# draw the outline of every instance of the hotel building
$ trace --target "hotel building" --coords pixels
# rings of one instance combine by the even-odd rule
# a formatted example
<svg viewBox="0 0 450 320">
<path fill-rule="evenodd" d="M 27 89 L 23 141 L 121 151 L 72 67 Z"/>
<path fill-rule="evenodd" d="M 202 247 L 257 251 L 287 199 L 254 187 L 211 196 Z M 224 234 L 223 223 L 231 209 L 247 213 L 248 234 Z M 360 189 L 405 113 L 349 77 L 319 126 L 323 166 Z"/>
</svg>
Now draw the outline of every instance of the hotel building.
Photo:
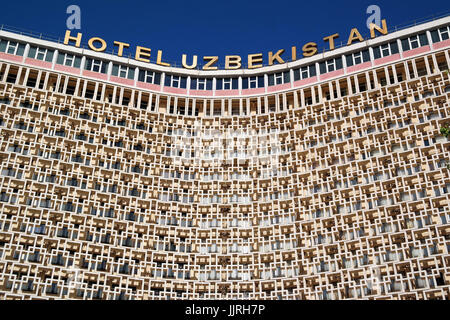
<svg viewBox="0 0 450 320">
<path fill-rule="evenodd" d="M 254 69 L 203 71 L 161 66 L 45 40 L 3 29 L 0 34 L 0 299 L 450 299 L 450 217 L 449 140 L 440 134 L 440 128 L 450 122 L 450 38 L 450 17 L 447 16 L 344 47 L 286 63 Z"/>
</svg>

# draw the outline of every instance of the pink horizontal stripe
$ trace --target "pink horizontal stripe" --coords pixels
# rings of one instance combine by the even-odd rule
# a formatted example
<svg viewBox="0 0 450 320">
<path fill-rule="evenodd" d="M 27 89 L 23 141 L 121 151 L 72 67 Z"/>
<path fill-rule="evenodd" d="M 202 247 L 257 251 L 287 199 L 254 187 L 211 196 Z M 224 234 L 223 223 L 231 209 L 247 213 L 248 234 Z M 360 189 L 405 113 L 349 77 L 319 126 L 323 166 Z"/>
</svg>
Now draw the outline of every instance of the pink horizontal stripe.
<svg viewBox="0 0 450 320">
<path fill-rule="evenodd" d="M 26 58 L 25 61 L 25 63 L 35 66 L 47 68 L 51 69 L 52 65 L 52 63 L 50 62 L 39 60 L 31 58 Z"/>
<path fill-rule="evenodd" d="M 382 58 L 381 58 L 374 60 L 374 64 L 377 65 L 379 65 L 390 62 L 400 59 L 400 53 L 396 54 Z"/>
<path fill-rule="evenodd" d="M 243 89 L 242 91 L 242 95 L 246 95 L 255 94 L 263 93 L 265 92 L 265 88 L 253 88 L 251 89 Z"/>
<path fill-rule="evenodd" d="M 54 69 L 57 70 L 61 71 L 75 74 L 79 75 L 81 70 L 77 68 L 67 66 L 56 64 Z"/>
<path fill-rule="evenodd" d="M 17 62 L 21 62 L 23 58 L 22 56 L 18 56 L 6 53 L 4 53 L 0 52 L 0 59 L 3 59 Z"/>
<path fill-rule="evenodd" d="M 446 39 L 448 40 L 444 40 L 444 41 L 433 44 L 433 49 L 440 49 L 445 47 L 450 46 L 450 39 Z"/>
<path fill-rule="evenodd" d="M 133 86 L 134 84 L 134 80 L 121 78 L 116 76 L 111 76 L 110 79 L 111 81 L 127 85 Z"/>
<path fill-rule="evenodd" d="M 338 69 L 340 70 L 331 71 L 333 72 L 326 73 L 322 75 L 320 75 L 320 80 L 324 80 L 329 79 L 334 77 L 339 76 L 344 74 L 344 69 Z"/>
<path fill-rule="evenodd" d="M 190 90 L 190 95 L 203 96 L 213 96 L 213 90 Z"/>
<path fill-rule="evenodd" d="M 430 51 L 430 46 L 426 45 L 428 46 L 425 46 L 417 48 L 407 51 L 403 52 L 403 57 L 408 57 L 416 55 Z"/>
<path fill-rule="evenodd" d="M 187 90 L 186 89 L 178 88 L 168 87 L 164 87 L 163 91 L 168 93 L 183 94 L 187 94 Z"/>
<path fill-rule="evenodd" d="M 145 89 L 156 91 L 160 91 L 161 90 L 161 86 L 159 85 L 152 84 L 138 81 L 136 85 L 140 88 Z"/>
<path fill-rule="evenodd" d="M 372 62 L 370 61 L 363 63 L 360 64 L 347 67 L 347 71 L 348 73 L 353 72 L 367 68 L 368 68 L 372 66 Z"/>
<path fill-rule="evenodd" d="M 103 80 L 107 80 L 107 74 L 99 73 L 100 72 L 95 72 L 87 70 L 83 70 L 82 75 L 90 77 Z"/>
<path fill-rule="evenodd" d="M 294 83 L 294 87 L 299 87 L 301 86 L 310 84 L 316 82 L 318 80 L 317 76 L 316 76 L 309 78 L 295 81 Z"/>
<path fill-rule="evenodd" d="M 238 89 L 235 89 L 231 90 L 216 90 L 215 95 L 218 96 L 235 96 L 239 95 L 239 91 Z"/>
<path fill-rule="evenodd" d="M 273 86 L 269 86 L 267 89 L 268 92 L 271 92 L 278 91 L 291 88 L 291 83 L 284 83 L 286 84 L 282 84 Z"/>
</svg>

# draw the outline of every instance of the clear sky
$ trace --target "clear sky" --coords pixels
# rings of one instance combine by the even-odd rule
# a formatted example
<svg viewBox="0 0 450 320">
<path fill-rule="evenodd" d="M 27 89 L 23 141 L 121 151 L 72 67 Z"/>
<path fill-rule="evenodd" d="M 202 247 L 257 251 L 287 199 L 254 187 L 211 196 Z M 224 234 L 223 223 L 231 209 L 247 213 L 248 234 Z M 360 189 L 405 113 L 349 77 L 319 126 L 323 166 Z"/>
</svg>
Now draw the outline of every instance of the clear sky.
<svg viewBox="0 0 450 320">
<path fill-rule="evenodd" d="M 44 0 L 34 1 L 2 1 L 0 11 L 0 24 L 16 27 L 63 38 L 66 28 L 66 8 L 73 3 L 81 7 L 81 30 L 84 42 L 95 35 L 106 40 L 111 51 L 115 40 L 130 43 L 132 48 L 138 45 L 151 48 L 153 52 L 162 49 L 164 60 L 181 62 L 181 54 L 186 53 L 190 55 L 197 54 L 200 58 L 206 55 L 218 55 L 222 61 L 223 57 L 228 54 L 237 54 L 243 56 L 254 53 L 265 53 L 284 48 L 289 56 L 291 46 L 296 45 L 299 49 L 306 43 L 312 41 L 317 42 L 319 47 L 326 47 L 323 37 L 336 33 L 341 34 L 337 42 L 348 40 L 350 29 L 356 26 L 365 37 L 368 33 L 366 8 L 370 5 L 378 5 L 381 9 L 381 17 L 387 20 L 388 27 L 410 23 L 434 14 L 448 13 L 450 9 L 450 1 L 446 0 L 378 0 L 334 1 L 300 0 L 292 1 L 284 0 L 262 1 L 237 0 L 179 1 L 168 0 L 126 1 L 109 0 L 71 1 L 61 0 L 55 1 Z M 125 53 L 135 53 L 133 48 Z"/>
</svg>

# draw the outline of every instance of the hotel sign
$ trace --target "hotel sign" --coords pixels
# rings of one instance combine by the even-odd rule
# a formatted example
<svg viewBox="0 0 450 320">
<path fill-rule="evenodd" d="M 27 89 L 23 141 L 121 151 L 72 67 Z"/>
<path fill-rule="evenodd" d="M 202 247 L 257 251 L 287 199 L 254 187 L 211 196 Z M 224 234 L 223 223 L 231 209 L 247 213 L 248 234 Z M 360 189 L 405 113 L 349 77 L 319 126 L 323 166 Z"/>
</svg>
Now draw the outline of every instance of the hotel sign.
<svg viewBox="0 0 450 320">
<path fill-rule="evenodd" d="M 266 63 L 270 66 L 276 63 L 281 64 L 287 62 L 285 54 L 285 49 L 281 49 L 275 52 L 270 51 L 265 55 L 262 53 L 249 54 L 246 59 L 248 69 L 254 69 L 263 67 L 264 57 L 267 57 Z M 136 45 L 134 52 L 134 59 L 138 61 L 150 63 L 150 59 L 153 49 Z M 226 70 L 242 69 L 243 58 L 238 55 L 226 55 L 224 61 Z M 93 37 L 88 40 L 88 48 L 96 52 L 103 52 L 107 49 L 107 45 L 106 41 L 98 37 Z M 203 61 L 202 70 L 218 70 L 217 64 L 219 60 L 219 56 L 202 56 Z M 81 46 L 82 36 L 82 32 L 72 36 L 70 29 L 65 32 L 64 45 L 74 44 L 76 48 Z M 301 51 L 302 57 L 311 57 L 318 53 L 318 47 L 316 42 L 308 42 L 302 46 Z M 383 35 L 388 34 L 386 20 L 381 20 L 381 26 L 371 23 L 370 26 L 370 32 L 371 38 L 376 38 L 376 31 Z M 198 65 L 198 56 L 194 55 L 188 62 L 188 54 L 182 54 L 182 67 L 186 69 L 197 69 Z M 363 42 L 364 40 L 357 28 L 352 28 L 347 39 L 347 46 L 357 42 Z M 117 56 L 122 57 L 125 50 L 130 48 L 130 44 L 118 41 L 114 41 L 114 46 L 117 50 Z M 339 38 L 339 34 L 337 33 L 322 38 L 328 45 L 330 51 L 335 50 L 335 39 Z M 169 67 L 172 66 L 168 63 L 163 61 L 163 54 L 162 50 L 157 50 L 156 60 L 156 64 Z M 294 61 L 298 59 L 298 52 L 296 46 L 291 46 L 290 61 Z"/>
</svg>

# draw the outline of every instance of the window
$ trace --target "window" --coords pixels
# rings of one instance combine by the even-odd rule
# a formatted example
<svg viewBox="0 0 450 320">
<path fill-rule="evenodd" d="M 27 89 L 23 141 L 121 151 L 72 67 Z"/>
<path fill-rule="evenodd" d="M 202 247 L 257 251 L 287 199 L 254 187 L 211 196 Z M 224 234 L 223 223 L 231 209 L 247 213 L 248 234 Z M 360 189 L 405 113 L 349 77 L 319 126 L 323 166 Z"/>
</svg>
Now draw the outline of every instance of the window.
<svg viewBox="0 0 450 320">
<path fill-rule="evenodd" d="M 201 79 L 191 78 L 191 89 L 194 90 L 212 90 L 212 79 Z"/>
<path fill-rule="evenodd" d="M 242 89 L 264 88 L 264 76 L 255 76 L 253 77 L 248 77 L 242 78 Z"/>
<path fill-rule="evenodd" d="M 108 209 L 106 209 L 104 213 L 104 215 L 105 217 L 114 218 L 114 209 L 110 208 Z"/>
<path fill-rule="evenodd" d="M 375 59 L 377 59 L 389 56 L 395 54 L 396 54 L 399 52 L 397 42 L 392 42 L 387 44 L 386 44 L 373 48 L 374 56 Z"/>
<path fill-rule="evenodd" d="M 428 44 L 427 36 L 424 32 L 423 34 L 417 35 L 404 39 L 401 40 L 402 46 L 403 51 L 406 51 L 424 46 Z"/>
<path fill-rule="evenodd" d="M 52 208 L 51 201 L 50 199 L 42 199 L 40 205 L 40 207 L 47 208 Z"/>
<path fill-rule="evenodd" d="M 81 62 L 81 57 L 76 56 L 71 54 L 63 53 L 59 53 L 58 55 L 57 64 L 63 65 L 76 68 L 80 68 Z"/>
<path fill-rule="evenodd" d="M 166 75 L 165 78 L 165 86 L 167 86 L 177 88 L 181 88 L 186 89 L 187 78 L 173 75 Z"/>
<path fill-rule="evenodd" d="M 106 74 L 107 72 L 108 63 L 104 61 L 95 59 L 87 58 L 86 59 L 85 66 L 85 70 Z"/>
<path fill-rule="evenodd" d="M 31 46 L 28 55 L 28 57 L 34 59 L 50 62 L 52 62 L 53 57 L 54 53 L 54 50 L 50 50 L 45 48 L 42 48 Z"/>
<path fill-rule="evenodd" d="M 307 66 L 297 69 L 295 69 L 293 70 L 294 74 L 294 81 L 302 80 L 305 79 L 316 76 L 316 70 L 315 65 L 309 65 L 311 66 Z"/>
<path fill-rule="evenodd" d="M 139 70 L 139 72 L 138 81 L 153 84 L 159 85 L 160 83 L 161 74 L 160 73 L 147 70 Z"/>
<path fill-rule="evenodd" d="M 268 75 L 268 85 L 270 86 L 288 83 L 290 82 L 290 71 L 284 71 L 286 72 L 277 73 Z"/>
<path fill-rule="evenodd" d="M 433 43 L 434 43 L 447 40 L 450 38 L 450 26 L 446 26 L 436 30 L 431 31 L 431 35 Z"/>
<path fill-rule="evenodd" d="M 47 292 L 49 294 L 58 294 L 59 290 L 56 283 L 52 283 L 51 286 L 47 287 L 46 293 Z"/>
<path fill-rule="evenodd" d="M 357 52 L 359 53 L 355 53 L 352 55 L 353 61 L 351 61 L 355 64 L 360 64 L 362 61 L 362 52 Z"/>
<path fill-rule="evenodd" d="M 21 44 L 13 41 L 3 40 L 1 40 L 0 43 L 0 52 L 4 52 L 10 54 L 21 56 L 23 56 L 25 49 L 25 44 Z"/>
<path fill-rule="evenodd" d="M 335 61 L 333 60 L 329 60 L 331 61 L 327 61 L 326 64 L 328 71 L 332 71 L 336 70 Z"/>
<path fill-rule="evenodd" d="M 220 79 L 216 79 L 216 89 L 219 90 L 234 90 L 239 89 L 238 78 L 218 78 Z"/>
<path fill-rule="evenodd" d="M 113 76 L 117 76 L 119 77 L 133 80 L 134 79 L 135 71 L 135 70 L 136 69 L 125 66 L 114 64 L 113 65 L 112 74 Z"/>
<path fill-rule="evenodd" d="M 386 56 L 390 55 L 391 53 L 390 54 L 390 49 L 389 45 L 385 45 L 381 46 L 381 52 L 383 57 Z"/>
<path fill-rule="evenodd" d="M 347 66 L 351 66 L 360 64 L 366 62 L 370 61 L 370 57 L 369 50 L 363 50 L 365 51 L 356 52 L 352 54 L 346 56 L 346 60 Z"/>
<path fill-rule="evenodd" d="M 330 72 L 344 68 L 343 67 L 342 60 L 341 56 L 340 58 L 337 58 L 325 61 L 326 62 L 321 62 L 319 65 L 320 74 L 322 74 Z"/>
</svg>

